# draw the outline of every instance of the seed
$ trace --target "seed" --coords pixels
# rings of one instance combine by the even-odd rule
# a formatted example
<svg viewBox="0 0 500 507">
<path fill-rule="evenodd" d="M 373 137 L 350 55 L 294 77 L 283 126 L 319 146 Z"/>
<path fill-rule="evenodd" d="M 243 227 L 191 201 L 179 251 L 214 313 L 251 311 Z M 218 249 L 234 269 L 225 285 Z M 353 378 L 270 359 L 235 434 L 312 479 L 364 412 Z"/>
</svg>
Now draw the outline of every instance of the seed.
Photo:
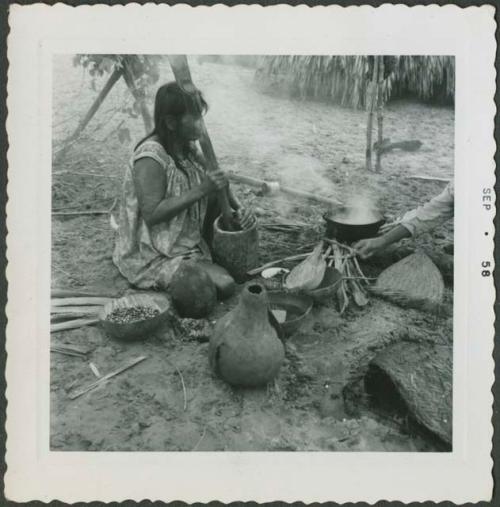
<svg viewBox="0 0 500 507">
<path fill-rule="evenodd" d="M 134 306 L 132 307 L 127 307 L 117 308 L 106 317 L 106 320 L 112 322 L 122 324 L 129 323 L 151 319 L 159 315 L 160 311 L 155 308 L 143 306 Z"/>
</svg>

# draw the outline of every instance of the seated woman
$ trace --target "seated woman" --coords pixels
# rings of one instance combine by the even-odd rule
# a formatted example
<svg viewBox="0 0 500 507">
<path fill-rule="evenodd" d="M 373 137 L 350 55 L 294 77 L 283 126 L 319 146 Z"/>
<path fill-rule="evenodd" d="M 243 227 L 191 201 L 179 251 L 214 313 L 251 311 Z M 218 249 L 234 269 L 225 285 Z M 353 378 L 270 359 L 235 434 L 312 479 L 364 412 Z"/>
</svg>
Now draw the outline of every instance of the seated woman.
<svg viewBox="0 0 500 507">
<path fill-rule="evenodd" d="M 138 143 L 125 174 L 117 240 L 112 260 L 123 275 L 135 286 L 146 289 L 151 288 L 168 289 L 172 277 L 182 263 L 189 260 L 198 263 L 221 291 L 228 280 L 235 284 L 224 269 L 211 263 L 211 256 L 207 241 L 210 236 L 213 220 L 218 216 L 215 195 L 218 190 L 228 188 L 229 200 L 242 229 L 250 228 L 255 220 L 252 214 L 245 210 L 229 190 L 227 177 L 222 171 L 206 172 L 202 155 L 196 144 L 201 132 L 201 117 L 189 111 L 184 94 L 175 81 L 159 87 L 155 100 L 154 121 L 155 125 L 153 131 Z M 201 98 L 204 113 L 208 108 L 206 102 Z"/>
</svg>

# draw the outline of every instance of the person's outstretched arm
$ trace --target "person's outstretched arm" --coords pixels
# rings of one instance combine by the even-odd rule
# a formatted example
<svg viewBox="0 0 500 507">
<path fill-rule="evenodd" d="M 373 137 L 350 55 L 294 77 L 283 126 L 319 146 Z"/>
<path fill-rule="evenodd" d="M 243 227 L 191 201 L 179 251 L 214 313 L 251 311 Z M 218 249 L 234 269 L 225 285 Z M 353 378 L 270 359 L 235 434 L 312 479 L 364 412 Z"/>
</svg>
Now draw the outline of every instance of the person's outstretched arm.
<svg viewBox="0 0 500 507">
<path fill-rule="evenodd" d="M 410 231 L 402 225 L 398 224 L 388 232 L 378 237 L 358 241 L 353 246 L 356 250 L 359 256 L 363 259 L 371 257 L 381 252 L 390 245 L 399 241 L 404 238 L 412 236 L 411 235 Z"/>
<path fill-rule="evenodd" d="M 453 183 L 449 183 L 443 192 L 422 206 L 405 214 L 402 219 L 398 222 L 390 229 L 379 237 L 362 240 L 353 245 L 361 258 L 368 258 L 379 253 L 392 244 L 406 237 L 414 236 L 431 230 L 440 225 L 447 220 L 453 217 L 454 213 L 454 190 Z"/>
</svg>

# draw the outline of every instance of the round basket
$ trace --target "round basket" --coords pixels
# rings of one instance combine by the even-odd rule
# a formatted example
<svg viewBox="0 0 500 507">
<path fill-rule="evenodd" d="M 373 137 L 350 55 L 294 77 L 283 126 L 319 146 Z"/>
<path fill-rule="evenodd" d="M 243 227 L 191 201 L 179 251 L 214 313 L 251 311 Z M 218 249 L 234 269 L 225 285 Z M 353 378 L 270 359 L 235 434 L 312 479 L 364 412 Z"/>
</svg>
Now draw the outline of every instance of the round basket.
<svg viewBox="0 0 500 507">
<path fill-rule="evenodd" d="M 159 293 L 138 293 L 136 294 L 130 294 L 120 298 L 112 300 L 104 306 L 100 314 L 101 324 L 106 333 L 118 339 L 127 340 L 138 340 L 146 339 L 158 329 L 166 320 L 169 314 L 170 306 L 170 302 L 166 295 Z M 143 306 L 159 310 L 159 314 L 152 318 L 125 323 L 118 323 L 107 320 L 107 318 L 112 312 L 118 308 L 132 308 L 130 307 Z"/>
<path fill-rule="evenodd" d="M 311 311 L 313 304 L 312 298 L 304 294 L 294 294 L 283 291 L 278 291 L 274 292 L 268 292 L 269 310 L 283 310 L 287 311 L 287 316 L 285 322 L 278 322 L 285 336 L 288 336 L 296 332 L 307 316 Z"/>
<path fill-rule="evenodd" d="M 335 294 L 342 279 L 342 274 L 336 269 L 332 267 L 327 267 L 325 273 L 324 277 L 321 283 L 318 288 L 306 292 L 315 302 L 320 303 L 324 302 L 331 298 Z"/>
<path fill-rule="evenodd" d="M 444 296 L 444 283 L 441 273 L 428 256 L 422 252 L 417 252 L 404 258 L 381 273 L 372 289 L 372 292 L 404 307 L 411 307 L 431 311 L 439 311 Z"/>
</svg>

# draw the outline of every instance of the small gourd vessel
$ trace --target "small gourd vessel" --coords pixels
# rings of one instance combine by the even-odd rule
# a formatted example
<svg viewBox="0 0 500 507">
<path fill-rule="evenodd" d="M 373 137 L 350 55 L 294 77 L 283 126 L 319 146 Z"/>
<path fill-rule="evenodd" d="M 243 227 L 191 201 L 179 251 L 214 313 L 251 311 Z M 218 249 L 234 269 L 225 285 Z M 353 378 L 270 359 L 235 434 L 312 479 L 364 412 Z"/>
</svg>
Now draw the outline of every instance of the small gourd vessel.
<svg viewBox="0 0 500 507">
<path fill-rule="evenodd" d="M 252 282 L 244 287 L 237 306 L 217 322 L 210 340 L 209 351 L 210 364 L 214 372 L 224 380 L 233 386 L 246 387 L 258 387 L 266 384 L 275 378 L 283 362 L 285 353 L 283 344 L 280 338 L 279 326 L 270 313 L 266 289 L 260 284 Z"/>
</svg>

